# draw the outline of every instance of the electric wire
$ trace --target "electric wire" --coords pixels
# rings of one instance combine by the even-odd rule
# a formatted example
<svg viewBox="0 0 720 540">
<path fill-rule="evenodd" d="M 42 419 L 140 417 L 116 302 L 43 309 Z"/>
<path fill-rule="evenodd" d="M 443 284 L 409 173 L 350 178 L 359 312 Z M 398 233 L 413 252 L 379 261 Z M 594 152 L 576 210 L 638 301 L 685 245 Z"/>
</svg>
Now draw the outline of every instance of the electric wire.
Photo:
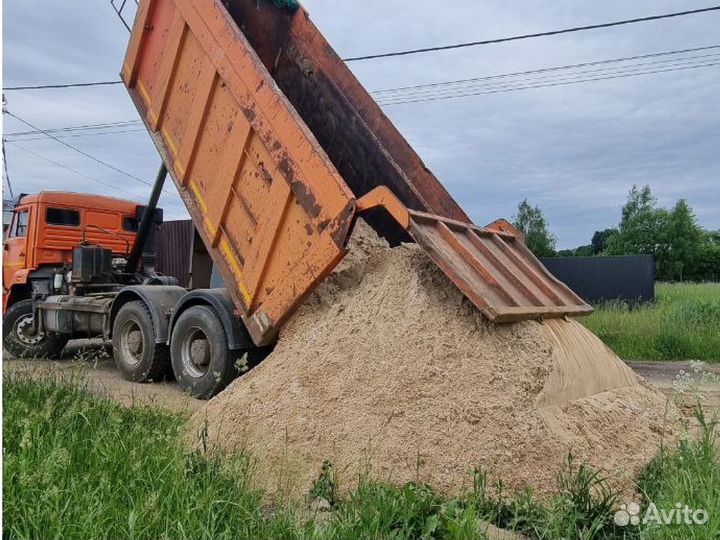
<svg viewBox="0 0 720 540">
<path fill-rule="evenodd" d="M 86 82 L 76 83 L 56 84 L 34 85 L 16 86 L 3 88 L 4 91 L 21 91 L 36 90 L 59 89 L 79 88 L 101 86 L 108 86 L 122 84 L 122 80 L 116 80 L 114 81 L 104 81 Z"/>
<path fill-rule="evenodd" d="M 57 137 L 62 139 L 77 138 L 95 136 L 102 136 L 120 134 L 141 132 L 145 133 L 148 131 L 144 128 L 140 128 L 136 129 L 127 129 L 123 130 L 107 131 L 88 133 L 78 133 L 66 135 L 57 135 Z M 11 138 L 11 134 L 7 134 L 7 142 L 24 142 L 42 140 L 47 138 L 43 136 L 23 136 Z"/>
<path fill-rule="evenodd" d="M 132 197 L 135 199 L 139 198 L 138 194 L 124 189 L 116 185 L 105 182 L 95 177 L 77 170 L 27 148 L 15 142 L 8 141 L 9 144 L 37 158 L 50 163 L 58 167 L 69 171 L 75 174 L 104 186 L 123 193 Z"/>
<path fill-rule="evenodd" d="M 344 58 L 344 62 L 352 62 L 404 56 L 472 47 L 509 42 L 578 32 L 660 20 L 704 13 L 720 10 L 720 6 L 712 6 L 710 7 L 683 11 L 616 21 L 575 27 L 557 30 L 533 33 L 513 36 L 453 44 L 447 45 L 413 49 L 384 53 L 366 55 Z"/>
<path fill-rule="evenodd" d="M 104 166 L 129 178 L 142 183 L 152 188 L 153 184 L 129 173 L 86 152 L 64 141 L 56 136 L 41 129 L 6 109 L 5 112 L 10 116 L 21 122 L 31 128 L 36 130 L 66 147 Z M 163 190 L 164 193 L 180 198 L 178 195 L 169 191 Z"/>
<path fill-rule="evenodd" d="M 720 59 L 716 62 L 707 62 L 699 64 L 683 65 L 658 69 L 638 70 L 625 73 L 621 72 L 611 75 L 574 78 L 561 78 L 536 84 L 518 83 L 509 83 L 503 86 L 494 86 L 484 87 L 480 86 L 475 89 L 450 93 L 439 93 L 421 96 L 411 96 L 405 99 L 401 97 L 394 99 L 377 100 L 379 104 L 384 106 L 433 101 L 473 96 L 486 95 L 533 89 L 564 86 L 574 84 L 617 79 L 662 73 L 674 72 L 711 67 L 720 65 Z"/>
<path fill-rule="evenodd" d="M 482 81 L 555 72 L 560 71 L 605 65 L 669 56 L 720 49 L 720 44 L 706 46 L 639 55 L 615 58 L 579 63 L 554 66 L 529 70 L 512 72 L 494 75 L 439 82 L 405 86 L 377 90 L 370 92 L 374 96 L 379 96 L 419 89 L 428 89 L 463 83 L 472 83 Z M 672 61 L 703 57 L 712 55 L 702 55 L 698 57 L 684 57 Z"/>
</svg>

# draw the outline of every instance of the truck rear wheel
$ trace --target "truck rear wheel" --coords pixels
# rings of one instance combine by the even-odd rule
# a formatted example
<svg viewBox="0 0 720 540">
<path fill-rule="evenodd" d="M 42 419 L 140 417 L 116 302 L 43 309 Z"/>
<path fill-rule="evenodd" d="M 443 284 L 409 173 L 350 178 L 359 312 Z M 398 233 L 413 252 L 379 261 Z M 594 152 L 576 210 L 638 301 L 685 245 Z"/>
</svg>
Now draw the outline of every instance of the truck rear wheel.
<svg viewBox="0 0 720 540">
<path fill-rule="evenodd" d="M 141 382 L 160 381 L 166 379 L 170 372 L 170 359 L 168 347 L 164 344 L 155 342 L 155 333 L 151 315 L 146 305 L 141 301 L 131 301 L 121 307 L 113 324 L 113 350 L 115 362 L 124 379 L 134 382 Z"/>
<path fill-rule="evenodd" d="M 33 333 L 33 302 L 30 298 L 16 302 L 8 309 L 3 319 L 3 347 L 13 356 L 19 358 L 53 358 L 58 356 L 68 342 L 69 338 L 62 335 L 50 335 Z"/>
<path fill-rule="evenodd" d="M 189 308 L 180 315 L 173 329 L 170 347 L 173 371 L 179 384 L 194 397 L 201 399 L 209 399 L 224 389 L 241 372 L 235 362 L 242 354 L 235 354 L 228 348 L 228 340 L 221 320 L 211 307 L 204 305 L 197 305 Z"/>
</svg>

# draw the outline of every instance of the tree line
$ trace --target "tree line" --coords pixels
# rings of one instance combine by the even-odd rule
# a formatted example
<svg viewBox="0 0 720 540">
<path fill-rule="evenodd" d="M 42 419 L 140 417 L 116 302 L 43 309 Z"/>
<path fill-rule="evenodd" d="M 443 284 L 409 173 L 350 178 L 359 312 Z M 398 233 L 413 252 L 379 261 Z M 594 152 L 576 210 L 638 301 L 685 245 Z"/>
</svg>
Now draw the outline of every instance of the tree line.
<svg viewBox="0 0 720 540">
<path fill-rule="evenodd" d="M 566 250 L 557 251 L 557 237 L 550 232 L 549 225 L 541 209 L 525 200 L 520 203 L 513 224 L 525 235 L 528 247 L 539 257 L 570 256 L 607 256 L 649 254 L 655 257 L 657 279 L 664 281 L 720 281 L 720 231 L 706 230 L 699 225 L 692 209 L 685 199 L 681 199 L 670 209 L 660 207 L 647 184 L 642 189 L 634 185 L 622 210 L 619 226 L 594 232 L 589 244 Z"/>
</svg>

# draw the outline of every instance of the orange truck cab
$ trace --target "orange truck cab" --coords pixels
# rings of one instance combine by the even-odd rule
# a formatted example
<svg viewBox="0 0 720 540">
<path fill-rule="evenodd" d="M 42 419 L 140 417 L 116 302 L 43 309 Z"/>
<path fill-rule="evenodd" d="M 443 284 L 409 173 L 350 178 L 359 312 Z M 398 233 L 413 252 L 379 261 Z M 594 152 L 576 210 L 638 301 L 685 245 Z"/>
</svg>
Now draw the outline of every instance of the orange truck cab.
<svg viewBox="0 0 720 540">
<path fill-rule="evenodd" d="M 3 315 L 14 303 L 31 299 L 33 291 L 48 294 L 62 287 L 62 278 L 71 265 L 73 249 L 83 242 L 101 246 L 112 251 L 113 256 L 126 257 L 135 239 L 138 225 L 137 212 L 141 206 L 133 202 L 104 196 L 66 192 L 45 191 L 36 194 L 20 196 L 16 202 L 3 246 Z"/>
</svg>

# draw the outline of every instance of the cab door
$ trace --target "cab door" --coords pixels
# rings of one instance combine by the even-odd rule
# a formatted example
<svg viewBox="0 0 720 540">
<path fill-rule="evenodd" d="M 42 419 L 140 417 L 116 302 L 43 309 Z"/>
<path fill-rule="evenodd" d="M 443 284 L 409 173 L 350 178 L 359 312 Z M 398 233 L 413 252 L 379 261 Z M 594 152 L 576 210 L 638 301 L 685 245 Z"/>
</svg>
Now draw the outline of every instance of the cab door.
<svg viewBox="0 0 720 540">
<path fill-rule="evenodd" d="M 13 283 L 13 277 L 16 271 L 20 269 L 26 268 L 28 248 L 28 237 L 31 214 L 31 206 L 19 207 L 14 210 L 13 216 L 3 246 L 3 292 L 6 293 Z"/>
</svg>

